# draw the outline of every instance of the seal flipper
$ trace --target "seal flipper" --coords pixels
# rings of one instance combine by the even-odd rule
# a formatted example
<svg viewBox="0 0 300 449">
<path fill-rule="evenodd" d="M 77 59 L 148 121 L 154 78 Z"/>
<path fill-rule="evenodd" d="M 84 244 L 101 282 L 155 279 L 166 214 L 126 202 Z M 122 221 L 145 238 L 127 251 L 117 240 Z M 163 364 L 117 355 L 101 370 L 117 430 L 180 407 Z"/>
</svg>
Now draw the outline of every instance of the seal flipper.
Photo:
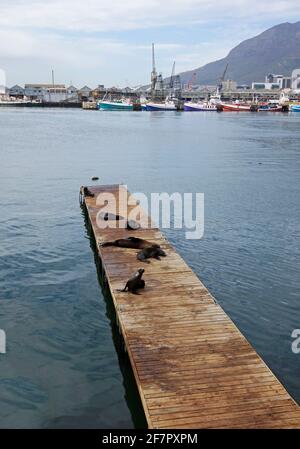
<svg viewBox="0 0 300 449">
<path fill-rule="evenodd" d="M 129 290 L 128 283 L 129 282 L 127 282 L 124 288 L 125 289 L 117 289 L 117 291 L 122 292 L 127 292 L 125 291 Z"/>
<path fill-rule="evenodd" d="M 135 231 L 135 230 L 140 229 L 141 226 L 136 222 L 133 220 L 128 220 L 127 223 L 127 227 L 126 225 L 127 229 L 129 229 Z"/>
<path fill-rule="evenodd" d="M 115 246 L 115 242 L 111 241 L 112 242 L 107 242 L 99 243 L 99 247 Z"/>
<path fill-rule="evenodd" d="M 149 259 L 148 261 L 143 252 L 144 251 L 140 251 L 137 255 L 137 259 L 141 261 L 149 264 L 150 263 Z"/>
</svg>

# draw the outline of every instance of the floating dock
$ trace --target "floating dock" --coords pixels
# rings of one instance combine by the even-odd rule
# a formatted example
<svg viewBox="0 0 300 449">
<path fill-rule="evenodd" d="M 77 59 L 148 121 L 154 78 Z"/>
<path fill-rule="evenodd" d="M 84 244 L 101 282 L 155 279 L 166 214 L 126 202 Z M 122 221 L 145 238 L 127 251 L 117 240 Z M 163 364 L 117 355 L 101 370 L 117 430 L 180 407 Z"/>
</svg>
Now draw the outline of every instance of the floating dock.
<svg viewBox="0 0 300 449">
<path fill-rule="evenodd" d="M 127 198 L 128 193 L 125 186 L 112 185 L 88 187 L 95 194 L 94 198 L 86 197 L 84 203 L 99 252 L 105 278 L 109 286 L 119 324 L 130 360 L 149 428 L 300 428 L 300 408 L 231 320 L 217 303 L 207 289 L 157 228 L 129 231 L 125 229 L 99 229 L 96 218 L 101 207 L 96 205 L 97 195 L 104 192 L 113 193 L 119 200 L 119 186 Z M 168 255 L 160 261 L 152 259 L 150 265 L 136 260 L 137 250 L 114 247 L 99 248 L 99 243 L 133 235 L 160 244 Z M 147 285 L 140 295 L 120 292 L 134 272 L 141 267 L 145 268 L 144 279 Z"/>
</svg>

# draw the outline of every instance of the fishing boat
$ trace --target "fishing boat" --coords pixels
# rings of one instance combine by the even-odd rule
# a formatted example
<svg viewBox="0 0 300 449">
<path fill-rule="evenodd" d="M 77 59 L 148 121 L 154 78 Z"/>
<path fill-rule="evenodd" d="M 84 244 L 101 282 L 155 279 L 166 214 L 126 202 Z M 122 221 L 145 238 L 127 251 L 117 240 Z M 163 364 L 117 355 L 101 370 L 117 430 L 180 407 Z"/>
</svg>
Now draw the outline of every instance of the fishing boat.
<svg viewBox="0 0 300 449">
<path fill-rule="evenodd" d="M 283 105 L 275 104 L 269 104 L 265 103 L 267 104 L 260 104 L 258 107 L 258 112 L 284 112 L 284 107 Z"/>
<path fill-rule="evenodd" d="M 242 104 L 238 102 L 234 102 L 236 103 L 222 103 L 216 106 L 219 111 L 221 110 L 227 112 L 225 111 L 242 112 L 250 112 L 258 110 L 256 109 L 258 108 L 254 105 L 250 104 Z"/>
<path fill-rule="evenodd" d="M 291 105 L 291 111 L 294 112 L 300 112 L 300 104 L 295 104 Z"/>
<path fill-rule="evenodd" d="M 100 110 L 133 110 L 133 104 L 128 99 L 124 99 L 112 101 L 103 99 L 104 100 L 100 100 L 97 104 L 97 108 Z"/>
<path fill-rule="evenodd" d="M 217 104 L 221 104 L 222 103 L 221 96 L 219 92 L 219 90 L 218 88 L 216 94 L 211 96 L 209 100 L 209 104 L 211 105 L 215 105 L 216 106 Z"/>
<path fill-rule="evenodd" d="M 166 101 L 161 103 L 157 102 L 147 102 L 144 107 L 147 111 L 176 111 L 177 109 L 177 107 L 174 101 Z"/>
<path fill-rule="evenodd" d="M 185 103 L 184 104 L 184 111 L 217 111 L 217 109 L 216 105 L 208 103 L 199 103 L 191 102 L 187 102 Z"/>
</svg>

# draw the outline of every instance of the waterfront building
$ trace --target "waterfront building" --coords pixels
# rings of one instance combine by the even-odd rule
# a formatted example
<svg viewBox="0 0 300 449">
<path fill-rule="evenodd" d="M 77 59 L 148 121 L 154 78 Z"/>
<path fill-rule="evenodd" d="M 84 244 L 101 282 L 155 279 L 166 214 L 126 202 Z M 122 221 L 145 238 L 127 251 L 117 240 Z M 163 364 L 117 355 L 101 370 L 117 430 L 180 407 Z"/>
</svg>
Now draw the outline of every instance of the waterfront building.
<svg viewBox="0 0 300 449">
<path fill-rule="evenodd" d="M 279 83 L 269 82 L 253 82 L 252 85 L 252 90 L 279 90 L 280 88 L 280 87 Z"/>
<path fill-rule="evenodd" d="M 237 82 L 233 80 L 229 79 L 227 80 L 222 81 L 222 91 L 233 91 L 237 89 Z"/>
<path fill-rule="evenodd" d="M 237 85 L 237 90 L 249 90 L 250 88 L 250 86 L 246 84 L 239 84 L 241 85 Z"/>
<path fill-rule="evenodd" d="M 64 84 L 25 84 L 24 92 L 25 96 L 31 99 L 39 100 L 45 102 L 58 102 L 66 100 L 67 94 L 66 89 Z"/>
<path fill-rule="evenodd" d="M 265 82 L 268 83 L 277 83 L 278 78 L 282 78 L 284 76 L 282 75 L 278 75 L 269 73 L 269 74 L 265 76 Z"/>
<path fill-rule="evenodd" d="M 278 79 L 280 85 L 280 89 L 290 89 L 291 87 L 292 81 L 291 77 L 288 77 L 284 76 L 280 79 Z"/>
<path fill-rule="evenodd" d="M 66 88 L 64 84 L 25 84 L 24 93 L 25 96 L 33 100 L 38 100 L 44 103 L 59 103 L 68 101 L 69 102 L 78 102 L 78 95 L 76 87 L 72 86 Z"/>
<path fill-rule="evenodd" d="M 295 69 L 292 73 L 292 83 L 291 87 L 293 90 L 297 90 L 300 89 L 300 69 Z"/>
<path fill-rule="evenodd" d="M 23 98 L 24 96 L 24 88 L 18 85 L 13 85 L 9 90 L 9 95 L 18 98 Z"/>
<path fill-rule="evenodd" d="M 0 85 L 0 95 L 3 96 L 7 95 L 9 92 L 8 92 L 9 90 L 6 86 L 2 85 Z"/>
<path fill-rule="evenodd" d="M 87 101 L 91 99 L 92 97 L 92 89 L 87 86 L 85 86 L 78 90 L 78 94 L 80 101 Z"/>
<path fill-rule="evenodd" d="M 268 74 L 265 78 L 265 82 L 268 83 L 274 84 L 279 84 L 279 88 L 282 89 L 290 89 L 291 87 L 291 77 L 285 76 L 284 75 Z"/>
<path fill-rule="evenodd" d="M 105 95 L 106 91 L 105 90 L 104 85 L 98 85 L 96 88 L 91 91 L 91 96 L 93 99 L 94 100 L 101 98 Z"/>
<path fill-rule="evenodd" d="M 78 101 L 78 90 L 75 86 L 71 85 L 68 87 L 67 88 L 67 93 L 68 99 L 75 99 L 73 100 L 77 99 Z"/>
</svg>

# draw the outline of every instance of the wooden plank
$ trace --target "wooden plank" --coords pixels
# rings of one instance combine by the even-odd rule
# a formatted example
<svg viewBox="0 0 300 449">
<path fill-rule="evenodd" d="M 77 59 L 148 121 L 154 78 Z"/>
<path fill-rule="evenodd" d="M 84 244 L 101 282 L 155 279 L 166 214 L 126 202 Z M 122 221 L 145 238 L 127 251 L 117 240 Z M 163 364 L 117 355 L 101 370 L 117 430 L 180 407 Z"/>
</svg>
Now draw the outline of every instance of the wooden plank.
<svg viewBox="0 0 300 449">
<path fill-rule="evenodd" d="M 98 195 L 107 192 L 114 195 L 116 200 L 122 202 L 116 212 L 132 211 L 134 206 L 127 204 L 129 194 L 125 186 L 112 185 L 106 186 L 88 187 L 96 196 L 84 200 L 93 233 L 97 244 L 133 235 L 160 244 L 168 255 L 160 261 L 152 260 L 148 265 L 136 259 L 137 250 L 113 247 L 98 247 L 98 251 L 111 293 L 120 327 L 128 353 L 148 424 L 151 428 L 300 428 L 300 408 L 294 401 L 198 278 L 142 210 L 141 214 L 152 227 L 133 231 L 122 228 L 98 228 L 97 217 L 101 210 Z M 131 275 L 141 266 L 145 269 L 146 288 L 141 295 L 119 292 Z"/>
</svg>

